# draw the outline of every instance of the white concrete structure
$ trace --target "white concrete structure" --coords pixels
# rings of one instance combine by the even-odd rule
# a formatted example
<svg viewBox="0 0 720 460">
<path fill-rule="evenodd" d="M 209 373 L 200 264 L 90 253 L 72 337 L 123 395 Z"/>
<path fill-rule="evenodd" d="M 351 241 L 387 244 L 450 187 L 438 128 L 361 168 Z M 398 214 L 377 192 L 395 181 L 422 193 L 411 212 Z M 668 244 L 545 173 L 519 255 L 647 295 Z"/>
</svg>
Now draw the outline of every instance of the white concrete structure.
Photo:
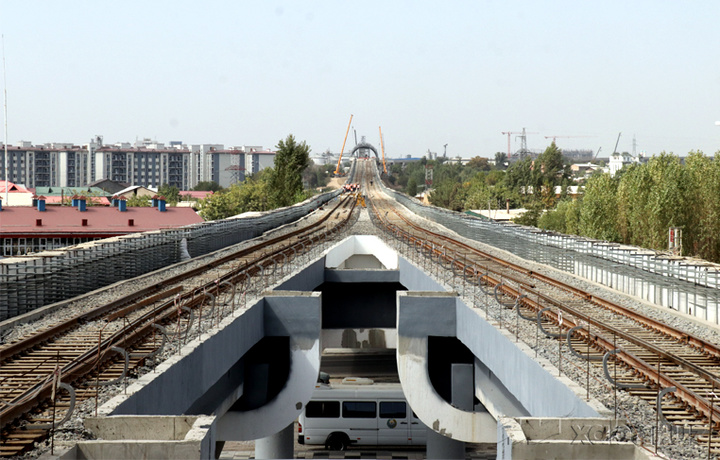
<svg viewBox="0 0 720 460">
<path fill-rule="evenodd" d="M 472 308 L 374 236 L 353 236 L 337 244 L 318 259 L 280 281 L 273 290 L 246 309 L 225 317 L 218 329 L 208 330 L 170 359 L 99 409 L 102 420 L 91 419 L 86 426 L 100 435 L 105 425 L 126 426 L 116 437 L 136 447 L 120 447 L 121 441 L 84 442 L 61 458 L 90 458 L 91 449 L 107 448 L 113 456 L 127 455 L 166 458 L 177 456 L 182 443 L 184 458 L 211 458 L 223 441 L 257 439 L 256 458 L 285 456 L 292 451 L 291 424 L 311 398 L 319 371 L 321 328 L 368 328 L 379 327 L 374 322 L 390 313 L 396 327 L 398 372 L 406 399 L 419 418 L 432 430 L 428 432 L 428 458 L 464 458 L 464 442 L 498 442 L 498 458 L 533 458 L 581 456 L 599 458 L 592 444 L 571 447 L 555 444 L 552 450 L 531 450 L 528 439 L 536 440 L 523 424 L 542 428 L 543 422 L 522 422 L 534 418 L 551 417 L 553 427 L 563 425 L 563 420 L 580 419 L 597 426 L 607 426 L 608 411 L 597 401 L 584 402 L 585 391 L 565 377 L 557 377 L 555 367 L 547 360 L 535 358 L 533 351 L 490 323 L 481 308 Z M 438 337 L 471 351 L 470 362 L 455 361 L 455 357 L 432 352 Z M 640 457 L 631 444 L 602 444 L 602 457 Z M 168 416 L 180 428 L 141 433 L 135 427 L 148 426 L 159 416 Z M 271 381 L 269 367 L 284 356 L 289 356 L 286 382 Z M 267 340 L 288 340 L 263 362 Z M 344 322 L 359 305 L 362 324 Z M 333 305 L 333 288 L 347 293 L 339 305 Z M 448 382 L 452 390 L 450 398 L 432 382 Z M 452 366 L 439 368 L 430 361 L 440 356 Z M 278 394 L 268 394 L 271 384 L 279 388 Z M 178 417 L 191 417 L 180 424 Z M 473 407 L 474 397 L 482 403 Z M 338 306 L 342 316 L 334 316 Z M 351 300 L 353 294 L 364 298 Z"/>
</svg>

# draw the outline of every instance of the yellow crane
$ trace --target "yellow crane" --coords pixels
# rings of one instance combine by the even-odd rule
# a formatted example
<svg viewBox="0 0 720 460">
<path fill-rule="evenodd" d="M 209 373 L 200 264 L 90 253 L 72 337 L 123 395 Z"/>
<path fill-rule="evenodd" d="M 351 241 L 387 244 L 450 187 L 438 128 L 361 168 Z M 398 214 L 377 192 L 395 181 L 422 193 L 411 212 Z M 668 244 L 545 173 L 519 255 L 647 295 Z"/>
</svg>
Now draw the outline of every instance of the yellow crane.
<svg viewBox="0 0 720 460">
<path fill-rule="evenodd" d="M 352 119 L 354 115 L 351 114 L 346 133 L 341 151 L 340 157 L 338 161 L 336 169 L 334 173 L 335 176 L 341 176 L 340 171 L 341 163 L 345 145 L 351 124 Z"/>
<path fill-rule="evenodd" d="M 379 127 L 379 131 L 381 144 L 382 155 L 383 169 L 384 173 L 387 174 L 386 164 L 384 150 L 384 144 L 381 129 L 381 127 Z"/>
</svg>

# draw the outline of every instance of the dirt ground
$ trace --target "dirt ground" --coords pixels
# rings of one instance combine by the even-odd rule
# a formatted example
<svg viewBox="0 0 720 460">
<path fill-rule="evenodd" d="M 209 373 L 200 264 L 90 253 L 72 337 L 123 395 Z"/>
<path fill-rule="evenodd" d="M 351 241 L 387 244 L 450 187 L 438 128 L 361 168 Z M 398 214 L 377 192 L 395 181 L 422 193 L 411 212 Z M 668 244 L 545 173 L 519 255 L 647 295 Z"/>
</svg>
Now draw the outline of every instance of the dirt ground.
<svg viewBox="0 0 720 460">
<path fill-rule="evenodd" d="M 330 187 L 334 189 L 340 189 L 347 179 L 347 177 L 333 177 L 328 184 L 328 187 Z"/>
</svg>

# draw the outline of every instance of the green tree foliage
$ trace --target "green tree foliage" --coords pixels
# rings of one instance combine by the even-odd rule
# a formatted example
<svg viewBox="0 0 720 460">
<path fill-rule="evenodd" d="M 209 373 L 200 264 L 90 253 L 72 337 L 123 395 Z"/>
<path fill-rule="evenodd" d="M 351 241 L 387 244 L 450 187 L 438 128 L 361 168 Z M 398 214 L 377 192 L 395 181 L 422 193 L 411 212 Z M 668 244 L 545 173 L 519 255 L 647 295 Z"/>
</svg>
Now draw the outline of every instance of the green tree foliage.
<svg viewBox="0 0 720 460">
<path fill-rule="evenodd" d="M 531 199 L 530 192 L 534 185 L 533 170 L 533 163 L 531 157 L 527 157 L 513 163 L 507 169 L 505 178 L 508 188 L 515 190 L 517 194 L 527 200 Z"/>
<path fill-rule="evenodd" d="M 465 191 L 461 183 L 446 180 L 441 182 L 430 192 L 429 199 L 431 204 L 456 211 L 462 211 L 464 206 L 465 196 Z"/>
<path fill-rule="evenodd" d="M 213 194 L 202 200 L 201 216 L 206 220 L 216 220 L 251 211 L 264 211 L 274 209 L 269 198 L 269 180 L 272 173 L 272 168 L 267 168 L 254 175 L 246 178 L 244 182 L 233 184 L 227 189 Z"/>
<path fill-rule="evenodd" d="M 566 199 L 558 202 L 556 208 L 546 212 L 539 217 L 537 226 L 542 229 L 554 231 L 566 234 L 573 234 L 578 235 L 579 229 L 581 202 L 580 200 Z"/>
<path fill-rule="evenodd" d="M 616 180 L 606 173 L 594 177 L 587 181 L 582 200 L 582 206 L 580 212 L 580 221 L 578 225 L 579 233 L 587 237 L 611 241 L 618 241 L 620 235 L 617 226 L 616 218 L 617 212 L 617 193 L 618 185 Z"/>
<path fill-rule="evenodd" d="M 569 177 L 569 169 L 565 168 L 562 152 L 553 141 L 550 146 L 542 153 L 534 163 L 533 172 L 533 185 L 540 187 L 544 185 L 554 186 L 561 185 L 563 181 Z"/>
<path fill-rule="evenodd" d="M 170 205 L 176 205 L 180 200 L 180 193 L 179 189 L 175 186 L 171 186 L 167 184 L 162 184 L 158 189 L 157 195 L 165 198 L 166 202 Z"/>
<path fill-rule="evenodd" d="M 686 190 L 686 203 L 685 207 L 688 217 L 683 235 L 683 244 L 687 253 L 720 263 L 720 152 L 712 159 L 705 156 L 700 152 L 691 152 L 685 162 L 687 170 L 688 186 Z"/>
<path fill-rule="evenodd" d="M 508 158 L 507 159 L 507 154 L 503 152 L 496 152 L 495 155 L 495 169 L 505 170 L 505 163 L 507 162 Z"/>
<path fill-rule="evenodd" d="M 303 183 L 309 188 L 319 188 L 327 186 L 330 180 L 331 175 L 335 169 L 335 165 L 316 165 L 311 163 L 303 172 L 302 177 Z"/>
<path fill-rule="evenodd" d="M 626 169 L 619 177 L 616 221 L 619 232 L 619 241 L 648 248 L 659 249 L 666 249 L 668 228 L 672 226 L 684 226 L 687 220 L 685 201 L 687 196 L 685 189 L 689 185 L 686 179 L 686 173 L 678 157 L 664 153 L 650 159 L 647 164 L 642 166 L 638 165 Z"/>
<path fill-rule="evenodd" d="M 298 201 L 298 198 L 303 197 L 303 190 L 302 173 L 310 165 L 310 159 L 309 157 L 310 149 L 304 141 L 298 144 L 291 133 L 285 140 L 280 140 L 276 148 L 277 149 L 274 161 L 274 167 L 269 183 L 269 192 L 271 196 L 271 202 L 277 207 L 283 207 L 291 205 Z"/>
<path fill-rule="evenodd" d="M 418 191 L 418 187 L 417 183 L 414 178 L 410 178 L 407 185 L 406 192 L 409 196 L 413 197 L 417 195 Z"/>
<path fill-rule="evenodd" d="M 126 205 L 129 207 L 147 207 L 151 206 L 150 197 L 148 196 L 143 196 L 135 195 L 130 198 L 126 200 Z"/>
<path fill-rule="evenodd" d="M 223 189 L 219 184 L 213 181 L 201 181 L 191 190 L 198 191 L 210 191 L 217 192 Z"/>
<path fill-rule="evenodd" d="M 487 158 L 483 158 L 478 156 L 475 156 L 469 160 L 466 166 L 468 168 L 474 172 L 483 171 L 489 171 L 491 168 L 490 164 Z"/>
</svg>

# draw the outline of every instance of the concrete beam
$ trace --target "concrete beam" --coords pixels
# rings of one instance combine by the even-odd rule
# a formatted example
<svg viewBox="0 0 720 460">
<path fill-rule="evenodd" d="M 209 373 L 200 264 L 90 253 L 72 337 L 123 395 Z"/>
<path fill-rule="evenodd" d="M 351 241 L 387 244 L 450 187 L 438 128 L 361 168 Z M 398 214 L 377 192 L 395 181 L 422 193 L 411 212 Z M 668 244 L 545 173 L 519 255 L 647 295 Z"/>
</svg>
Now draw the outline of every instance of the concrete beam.
<svg viewBox="0 0 720 460">
<path fill-rule="evenodd" d="M 225 318 L 219 327 L 212 330 L 186 345 L 179 352 L 162 363 L 152 372 L 141 377 L 133 384 L 128 387 L 126 394 L 117 395 L 99 409 L 98 415 L 169 415 L 184 414 L 225 376 L 226 376 L 241 357 L 265 335 L 263 312 L 265 302 L 261 299 L 239 316 Z M 219 395 L 221 400 L 233 392 L 237 397 L 236 387 L 223 388 L 227 395 Z M 214 391 L 220 392 L 216 386 Z"/>
<path fill-rule="evenodd" d="M 265 297 L 264 320 L 264 328 L 266 336 L 290 336 L 291 359 L 290 370 L 287 382 L 281 392 L 268 403 L 257 409 L 245 411 L 228 411 L 218 421 L 218 441 L 242 441 L 268 437 L 280 432 L 295 420 L 312 396 L 320 369 L 321 294 L 317 292 L 290 292 L 276 291 Z"/>
<path fill-rule="evenodd" d="M 482 312 L 467 306 L 458 298 L 456 302 L 457 326 L 457 337 L 492 374 L 493 386 L 497 390 L 500 386 L 520 404 L 513 409 L 507 407 L 508 398 L 494 398 L 501 393 L 494 391 L 485 392 L 483 387 L 479 387 L 478 397 L 488 409 L 495 411 L 495 416 L 511 414 L 502 412 L 506 410 L 519 410 L 521 406 L 528 415 L 540 417 L 595 417 L 608 415 L 607 409 L 596 400 L 584 401 L 585 390 L 565 376 L 557 376 L 557 369 L 553 364 L 543 358 L 535 358 L 535 352 L 522 342 L 516 343 L 513 338 L 507 331 L 498 329 L 481 317 Z"/>
<path fill-rule="evenodd" d="M 511 392 L 510 393 L 507 389 L 482 361 L 476 358 L 475 361 L 475 395 L 483 405 L 496 419 L 502 416 L 530 416 L 528 412 Z"/>
<path fill-rule="evenodd" d="M 346 283 L 384 283 L 399 282 L 400 275 L 398 270 L 367 269 L 362 270 L 346 269 L 325 269 L 325 282 Z"/>
<path fill-rule="evenodd" d="M 443 292 L 423 293 L 398 292 L 398 370 L 401 383 L 408 402 L 420 419 L 435 432 L 452 439 L 462 441 L 480 443 L 496 442 L 497 436 L 496 422 L 488 412 L 473 412 L 460 410 L 445 402 L 435 391 L 428 374 L 428 336 L 456 336 L 456 294 Z"/>
<path fill-rule="evenodd" d="M 382 265 L 379 267 L 371 267 L 393 270 L 398 269 L 398 256 L 396 252 L 388 246 L 379 238 L 375 236 L 365 235 L 354 235 L 345 239 L 329 250 L 325 257 L 326 268 L 368 268 L 366 263 L 361 260 L 357 263 L 361 264 L 356 267 L 350 262 L 347 267 L 345 262 L 353 257 L 357 258 L 360 256 L 371 255 Z"/>
</svg>

